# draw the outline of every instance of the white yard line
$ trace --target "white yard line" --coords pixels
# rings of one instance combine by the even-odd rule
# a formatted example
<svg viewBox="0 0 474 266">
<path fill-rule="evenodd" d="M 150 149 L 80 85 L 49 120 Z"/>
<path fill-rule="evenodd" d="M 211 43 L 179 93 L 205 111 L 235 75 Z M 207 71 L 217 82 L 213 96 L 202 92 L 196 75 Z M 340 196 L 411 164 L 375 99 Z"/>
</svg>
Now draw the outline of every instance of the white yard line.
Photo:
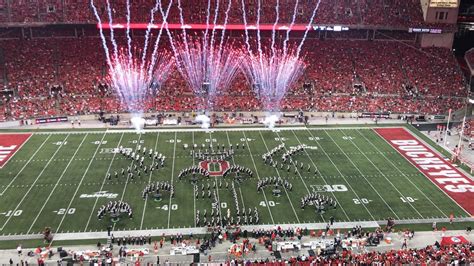
<svg viewBox="0 0 474 266">
<path fill-rule="evenodd" d="M 20 170 L 10 182 L 0 194 L 0 196 L 4 196 L 3 195 L 14 182 L 17 178 L 22 172 L 29 164 L 44 145 L 49 139 L 51 136 L 52 135 L 48 135 L 48 136 L 38 148 L 35 152 L 30 158 L 23 166 Z M 13 157 L 12 155 L 11 159 Z M 18 151 L 20 148 L 17 150 Z"/>
<path fill-rule="evenodd" d="M 127 178 L 124 187 L 123 192 L 122 190 L 120 201 L 123 201 L 123 199 L 125 195 L 126 189 L 128 185 L 129 181 L 129 176 L 127 172 Z M 139 137 L 135 146 L 135 150 L 137 151 L 137 154 L 141 152 L 142 151 L 137 150 L 138 145 L 140 145 L 142 135 L 144 134 L 140 133 L 139 136 Z M 132 158 L 132 161 L 129 166 L 131 170 L 135 162 L 135 159 Z M 116 223 L 114 223 L 112 228 L 112 232 L 113 230 L 114 232 Z"/>
<path fill-rule="evenodd" d="M 75 151 L 73 155 L 64 169 L 60 176 L 57 180 L 54 186 L 51 190 L 48 196 L 37 215 L 36 216 L 30 226 L 27 232 L 27 234 L 29 234 L 34 225 L 46 206 L 54 192 L 60 182 L 66 173 L 70 165 L 73 161 L 78 152 L 79 151 L 88 135 L 89 134 L 86 134 Z"/>
<path fill-rule="evenodd" d="M 103 189 L 107 179 L 107 173 L 109 173 L 112 165 L 115 159 L 117 153 L 115 151 L 110 162 L 106 173 L 105 174 L 99 191 L 103 191 Z M 87 232 L 88 227 L 90 223 L 92 217 L 98 201 L 99 199 L 97 196 L 96 198 L 90 214 L 88 220 L 84 229 L 84 232 Z M 124 135 L 124 133 L 122 133 L 122 134 L 116 148 L 117 149 L 119 148 Z"/>
<path fill-rule="evenodd" d="M 389 159 L 385 154 L 381 154 L 386 160 L 388 162 L 400 173 L 403 177 L 417 189 L 428 201 L 446 217 L 449 217 L 446 213 L 441 210 L 431 199 L 430 197 L 429 197 L 415 184 L 413 182 L 403 171 L 401 171 L 399 167 L 390 160 Z M 375 149 L 380 150 L 371 142 L 358 130 L 356 131 L 367 140 Z M 372 131 L 374 132 L 391 147 L 392 147 L 388 141 L 377 133 L 376 131 Z M 401 157 L 406 158 L 401 155 L 401 154 L 397 152 Z"/>
<path fill-rule="evenodd" d="M 319 176 L 321 177 L 325 184 L 326 185 L 328 185 L 328 183 L 324 177 L 322 175 L 318 169 L 318 168 L 314 162 L 306 149 L 303 150 L 311 162 L 313 166 L 317 171 Z M 331 193 L 334 198 L 346 217 L 348 221 L 352 221 L 351 220 L 347 214 L 343 207 L 338 200 L 334 192 L 332 190 Z M 293 135 L 294 135 L 298 142 L 298 143 L 303 144 L 299 139 L 295 132 L 293 131 L 292 130 Z"/>
<path fill-rule="evenodd" d="M 352 160 L 337 143 L 326 131 L 324 131 L 325 133 L 332 141 L 338 148 L 342 152 L 343 152 L 345 156 L 348 160 L 361 175 L 368 184 L 373 190 L 380 198 L 391 212 L 394 214 L 397 219 L 400 219 L 398 215 L 396 213 L 391 207 L 385 200 L 381 195 L 378 190 L 376 190 L 374 186 L 373 186 L 362 172 Z"/>
<path fill-rule="evenodd" d="M 354 194 L 359 201 L 362 199 L 360 197 L 350 184 L 337 166 L 334 162 L 330 157 L 323 147 L 320 143 L 316 141 L 317 144 L 321 150 L 325 155 L 334 167 L 339 174 L 339 175 L 345 182 Z M 373 220 L 375 220 L 375 218 L 365 204 L 362 204 L 362 205 Z M 314 136 L 309 129 L 308 132 L 314 139 Z"/>
<path fill-rule="evenodd" d="M 171 173 L 171 186 L 173 186 L 174 174 L 175 163 L 176 153 L 177 132 L 175 132 L 174 142 L 173 159 Z M 171 210 L 171 208 L 172 196 L 170 192 L 168 211 L 169 209 L 168 218 L 167 227 L 169 230 L 170 226 Z"/>
<path fill-rule="evenodd" d="M 69 136 L 69 134 L 68 133 L 61 143 L 54 153 L 50 158 L 46 164 L 36 178 L 33 183 L 28 190 L 23 196 L 21 200 L 19 201 L 17 205 L 13 211 L 13 213 L 16 211 L 28 195 L 33 188 L 36 183 L 43 174 L 44 172 L 52 161 L 53 159 L 59 151 L 64 145 L 65 142 Z M 3 225 L 0 229 L 1 232 L 7 224 L 13 216 L 14 215 L 10 215 Z"/>
<path fill-rule="evenodd" d="M 245 207 L 246 209 L 244 200 L 243 196 L 240 185 L 239 188 L 238 187 L 239 191 L 239 193 L 241 198 L 242 204 L 242 206 L 245 210 Z"/>
<path fill-rule="evenodd" d="M 283 190 L 284 190 L 289 202 L 292 209 L 298 222 L 299 224 L 300 222 L 300 220 L 292 203 L 291 199 L 287 190 L 285 186 L 282 186 Z M 264 146 L 265 144 L 266 149 L 268 152 L 270 151 L 264 139 L 262 133 L 261 135 L 261 131 L 259 131 L 259 133 L 263 142 Z M 278 168 L 274 168 L 275 171 L 276 169 L 276 172 L 279 178 L 281 178 L 280 172 L 279 172 Z M 304 184 L 305 186 L 307 185 L 305 184 Z M 322 218 L 322 215 L 321 216 Z M 323 219 L 324 221 L 324 218 Z"/>
<path fill-rule="evenodd" d="M 142 216 L 140 226 L 140 230 L 142 230 L 146 209 L 148 198 L 148 193 L 146 197 L 144 200 L 144 204 Z M 160 133 L 158 131 L 155 143 L 154 150 L 153 149 L 154 153 L 157 149 L 158 142 L 159 136 Z M 147 185 L 150 185 L 153 172 L 150 168 L 150 172 L 148 181 Z M 155 162 L 155 157 L 153 157 L 152 162 L 152 166 Z"/>
<path fill-rule="evenodd" d="M 218 199 L 217 210 L 219 213 L 220 220 L 221 222 L 221 227 L 222 225 L 222 219 L 221 204 L 219 190 L 218 182 L 217 177 L 216 175 L 214 178 L 215 180 L 216 186 L 216 192 Z M 211 130 L 207 131 L 209 132 L 210 144 L 211 148 L 210 152 L 212 153 L 213 147 L 212 136 L 212 132 Z"/>
<path fill-rule="evenodd" d="M 80 188 L 83 181 L 89 170 L 91 165 L 94 160 L 92 159 L 91 159 L 83 175 L 82 176 L 80 181 L 66 209 L 67 210 L 69 210 Z M 99 144 L 96 149 L 93 155 L 93 157 L 94 159 L 96 155 L 103 142 L 104 139 L 107 133 L 108 132 L 104 132 Z M 67 213 L 67 211 L 66 211 L 62 217 L 60 222 L 55 232 L 59 232 L 60 229 L 66 217 Z M 52 242 L 51 240 L 50 246 L 51 246 L 54 240 L 54 238 Z"/>
<path fill-rule="evenodd" d="M 296 171 L 308 193 L 309 194 L 311 194 L 311 191 L 309 190 L 307 185 L 302 176 L 298 167 L 294 162 L 290 161 L 291 164 L 295 167 Z M 281 136 L 279 135 L 278 131 L 274 131 L 277 135 L 280 140 L 280 143 L 285 144 L 282 140 Z M 323 215 L 321 213 L 320 216 L 322 218 L 323 222 L 327 222 L 326 221 Z M 280 176 L 278 168 L 276 168 L 276 171 L 278 172 L 278 176 L 279 174 Z M 287 147 L 285 145 L 284 149 L 288 151 Z M 261 132 L 260 133 L 260 134 L 263 140 L 263 138 Z M 294 132 L 293 130 L 292 132 Z M 266 147 L 266 144 L 265 145 Z M 267 148 L 268 150 L 268 147 Z"/>
<path fill-rule="evenodd" d="M 279 127 L 275 128 L 281 131 L 290 130 L 300 131 L 309 130 L 326 130 L 349 129 L 356 129 L 379 128 L 396 128 L 403 127 L 403 123 L 399 126 L 388 127 L 386 126 L 378 126 L 374 125 L 370 127 L 351 127 L 345 126 L 331 128 L 323 127 L 312 127 L 298 126 L 290 127 L 292 126 Z M 44 131 L 34 133 L 36 134 L 86 134 L 84 133 L 97 134 L 107 132 L 107 134 L 130 133 L 136 133 L 136 129 L 109 129 L 105 131 Z M 205 133 L 209 130 L 195 127 L 191 127 L 189 128 L 171 128 L 149 129 L 144 129 L 140 132 L 146 133 L 155 132 L 166 132 L 170 133 L 179 132 L 201 132 Z M 224 127 L 212 128 L 213 132 L 227 131 L 231 132 L 254 131 L 266 131 L 271 130 L 263 126 L 259 127 Z"/>
<path fill-rule="evenodd" d="M 196 215 L 196 198 L 195 194 L 197 191 L 197 185 L 195 184 L 193 184 L 193 197 L 194 215 L 193 217 L 194 223 L 195 228 L 197 226 Z M 195 141 L 194 130 L 192 133 L 192 147 L 191 147 L 194 152 L 194 147 Z M 192 156 L 193 164 L 193 168 L 195 165 L 195 157 L 193 152 Z"/>
<path fill-rule="evenodd" d="M 247 138 L 244 131 L 242 131 L 246 144 L 246 149 L 248 150 L 254 166 L 258 180 L 261 180 L 256 164 L 251 151 L 250 146 L 247 140 Z M 267 199 L 266 194 L 263 190 L 262 193 L 264 197 L 265 203 L 268 209 L 272 223 L 273 224 L 275 224 L 275 222 Z M 297 220 L 298 218 L 295 212 Z"/>
<path fill-rule="evenodd" d="M 399 195 L 405 198 L 406 196 L 401 193 L 400 191 L 387 177 L 373 162 L 366 154 L 363 154 L 363 155 L 372 165 L 387 181 L 397 192 Z M 407 201 L 407 202 L 409 205 L 422 219 L 425 218 L 413 205 L 411 202 Z M 359 147 L 353 140 L 349 138 L 350 141 L 353 146 L 362 153 L 361 149 Z M 346 136 L 348 136 L 343 132 L 345 131 L 341 131 L 345 137 Z"/>
<path fill-rule="evenodd" d="M 240 185 L 239 184 L 238 190 L 239 188 L 240 199 L 241 197 L 242 206 L 245 210 L 245 207 L 246 209 L 244 200 L 243 196 Z M 226 130 L 227 140 L 229 145 L 231 144 L 228 132 Z M 235 153 L 232 157 L 232 161 L 234 165 L 236 165 L 234 157 L 235 155 Z"/>
</svg>

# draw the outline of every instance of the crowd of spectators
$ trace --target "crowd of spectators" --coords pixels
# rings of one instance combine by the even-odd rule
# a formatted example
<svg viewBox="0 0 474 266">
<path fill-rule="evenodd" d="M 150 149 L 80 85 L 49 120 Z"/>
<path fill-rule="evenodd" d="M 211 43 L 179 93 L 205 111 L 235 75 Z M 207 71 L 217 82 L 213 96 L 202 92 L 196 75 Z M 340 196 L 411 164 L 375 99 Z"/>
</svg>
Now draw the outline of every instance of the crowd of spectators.
<svg viewBox="0 0 474 266">
<path fill-rule="evenodd" d="M 445 113 L 449 108 L 458 109 L 464 104 L 466 93 L 463 75 L 452 54 L 448 49 L 436 48 L 420 48 L 409 42 L 389 41 L 331 40 L 308 39 L 302 54 L 307 66 L 304 74 L 294 87 L 290 89 L 281 104 L 282 110 L 302 109 L 307 111 L 378 112 L 436 114 Z M 54 38 L 23 40 L 10 40 L 0 41 L 4 56 L 7 80 L 6 89 L 17 91 L 15 97 L 5 101 L 0 110 L 0 119 L 28 118 L 38 116 L 91 114 L 100 112 L 113 113 L 122 112 L 127 110 L 114 91 L 106 85 L 107 66 L 99 38 L 81 37 L 83 38 Z M 151 96 L 142 104 L 145 111 L 192 111 L 206 105 L 207 101 L 203 96 L 196 96 L 178 73 L 175 69 L 155 97 Z M 216 111 L 249 111 L 260 110 L 262 106 L 244 75 L 239 72 L 230 87 L 219 92 L 211 101 L 212 109 Z M 62 88 L 56 93 L 51 93 L 53 85 Z M 140 46 L 140 41 L 135 45 Z"/>
<path fill-rule="evenodd" d="M 424 25 L 420 0 L 334 0 L 332 1 L 321 1 L 318 14 L 313 22 L 320 24 L 369 25 L 380 25 L 394 27 L 414 27 Z M 27 1 L 3 0 L 0 4 L 0 22 L 37 22 L 80 23 L 95 23 L 96 19 L 91 9 L 89 1 L 65 0 L 31 0 Z M 193 1 L 181 1 L 184 17 L 187 23 L 206 23 L 208 0 L 195 0 Z M 137 0 L 132 2 L 131 13 L 134 21 L 145 22 L 149 21 L 150 11 L 156 2 L 145 0 Z M 297 15 L 296 23 L 307 23 L 311 17 L 315 5 L 313 1 L 300 1 L 296 11 Z M 261 23 L 273 23 L 276 15 L 275 2 L 261 1 Z M 280 0 L 279 16 L 281 21 L 292 21 L 295 1 L 287 0 Z M 112 1 L 111 11 L 116 22 L 126 22 L 126 12 L 125 1 Z M 230 0 L 232 5 L 229 15 L 229 23 L 243 23 L 241 0 Z M 249 24 L 257 21 L 258 8 L 258 0 L 245 0 L 245 7 Z M 94 1 L 102 21 L 108 21 L 107 9 L 104 1 Z M 219 6 L 217 22 L 223 24 L 228 1 L 223 1 Z M 179 23 L 179 11 L 175 2 L 170 10 L 169 22 Z M 217 5 L 211 0 L 210 14 L 214 14 Z M 169 1 L 163 1 L 163 6 L 167 7 Z M 161 16 L 157 15 L 156 22 L 161 21 Z"/>
<path fill-rule="evenodd" d="M 374 251 L 370 252 L 358 253 L 348 250 L 329 256 L 302 256 L 294 257 L 288 260 L 289 264 L 305 263 L 330 264 L 338 265 L 343 264 L 370 265 L 376 264 L 395 265 L 415 264 L 424 265 L 438 264 L 447 265 L 468 265 L 474 262 L 474 247 L 471 243 L 448 246 L 441 246 L 437 241 L 434 245 L 430 245 L 420 249 L 406 249 L 394 250 L 383 252 Z M 276 262 L 265 265 L 283 265 Z"/>
</svg>

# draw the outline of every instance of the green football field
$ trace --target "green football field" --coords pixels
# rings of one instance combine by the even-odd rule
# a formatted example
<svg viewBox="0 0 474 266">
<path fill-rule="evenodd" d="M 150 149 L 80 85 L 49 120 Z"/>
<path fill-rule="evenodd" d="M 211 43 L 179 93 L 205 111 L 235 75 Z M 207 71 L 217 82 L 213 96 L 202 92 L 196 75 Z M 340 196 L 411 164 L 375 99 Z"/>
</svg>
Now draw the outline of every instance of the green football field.
<svg viewBox="0 0 474 266">
<path fill-rule="evenodd" d="M 224 178 L 223 183 L 234 183 L 240 209 L 257 208 L 260 218 L 260 224 L 326 223 L 332 215 L 337 222 L 362 221 L 382 221 L 390 217 L 399 220 L 447 218 L 452 212 L 456 218 L 470 216 L 370 128 L 337 129 L 313 129 L 309 128 L 272 131 L 263 129 L 195 130 L 158 130 L 139 134 L 128 131 L 36 132 L 0 171 L 0 235 L 17 234 L 36 234 L 49 226 L 54 233 L 104 231 L 110 223 L 115 230 L 129 230 L 196 227 L 196 211 L 211 213 L 213 199 L 201 196 L 201 186 L 209 183 L 212 190 L 216 191 L 223 216 L 229 208 L 235 217 L 235 202 L 230 186 L 220 185 L 223 176 L 213 176 L 209 178 L 200 177 L 197 185 L 199 198 L 195 197 L 190 175 L 178 180 L 178 173 L 184 168 L 198 165 L 199 161 L 190 154 L 194 144 L 200 149 L 232 144 L 236 154 L 228 162 L 232 165 L 239 165 L 251 169 L 254 173 L 252 178 L 244 177 L 242 182 L 235 182 L 233 174 Z M 148 158 L 148 148 L 156 150 L 166 156 L 165 167 L 132 180 L 120 175 L 120 169 L 135 165 L 133 161 L 113 151 L 119 147 L 136 149 L 137 144 L 147 148 L 144 165 L 152 164 L 153 158 Z M 298 167 L 291 166 L 290 173 L 284 168 L 267 166 L 262 159 L 262 155 L 281 144 L 285 142 L 285 150 L 304 143 L 308 148 L 293 157 L 298 163 Z M 127 201 L 133 209 L 133 219 L 124 216 L 115 224 L 107 217 L 101 220 L 97 219 L 97 211 L 102 205 L 115 200 Z M 328 210 L 323 214 L 317 214 L 312 206 L 301 209 L 299 200 L 305 195 L 316 191 L 337 200 L 337 208 Z M 175 198 L 164 192 L 162 201 L 146 200 L 142 199 L 142 191 L 148 183 L 165 180 L 175 186 Z M 293 186 L 292 191 L 283 190 L 280 196 L 273 196 L 271 186 L 258 193 L 256 187 L 258 180 L 274 176 L 288 180 Z M 209 170 L 218 171 L 221 167 L 212 163 Z M 119 172 L 119 178 L 114 177 L 114 171 Z M 109 171 L 112 175 L 111 180 L 106 177 Z M 281 159 L 281 152 L 274 159 Z"/>
</svg>

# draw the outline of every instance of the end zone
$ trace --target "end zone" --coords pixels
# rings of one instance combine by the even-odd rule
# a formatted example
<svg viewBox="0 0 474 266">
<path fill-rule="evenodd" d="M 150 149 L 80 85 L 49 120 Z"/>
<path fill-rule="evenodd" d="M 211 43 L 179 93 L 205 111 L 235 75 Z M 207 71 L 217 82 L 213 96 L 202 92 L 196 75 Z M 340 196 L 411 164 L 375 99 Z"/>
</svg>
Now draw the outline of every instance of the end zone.
<svg viewBox="0 0 474 266">
<path fill-rule="evenodd" d="M 470 215 L 474 216 L 474 181 L 465 175 L 450 163 L 442 158 L 435 152 L 429 148 L 404 128 L 378 128 L 373 130 L 385 140 L 422 173 Z"/>
<path fill-rule="evenodd" d="M 0 169 L 7 164 L 7 163 L 14 155 L 32 135 L 31 133 L 16 133 L 12 134 L 0 134 Z"/>
</svg>

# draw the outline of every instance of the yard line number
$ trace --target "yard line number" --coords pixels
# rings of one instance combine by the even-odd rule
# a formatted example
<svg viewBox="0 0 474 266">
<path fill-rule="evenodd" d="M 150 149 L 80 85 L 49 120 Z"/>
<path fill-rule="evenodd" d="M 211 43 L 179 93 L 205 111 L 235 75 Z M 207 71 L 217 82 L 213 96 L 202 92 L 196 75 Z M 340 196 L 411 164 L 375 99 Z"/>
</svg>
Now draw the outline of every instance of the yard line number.
<svg viewBox="0 0 474 266">
<path fill-rule="evenodd" d="M 171 206 L 171 210 L 175 211 L 176 210 L 178 209 L 178 204 L 172 204 Z M 167 211 L 169 210 L 169 206 L 168 205 L 164 205 L 160 208 L 163 210 Z"/>
<path fill-rule="evenodd" d="M 353 199 L 354 204 L 358 205 L 361 204 L 368 204 L 373 200 L 370 200 L 366 198 L 361 198 L 359 199 Z"/>
<path fill-rule="evenodd" d="M 20 210 L 12 211 L 14 210 L 10 210 L 4 213 L 1 214 L 3 214 L 7 217 L 12 216 L 20 216 L 22 214 L 22 210 Z"/>
<path fill-rule="evenodd" d="M 62 215 L 66 214 L 70 215 L 75 213 L 76 209 L 75 208 L 71 208 L 67 209 L 65 208 L 61 208 L 57 211 L 53 211 L 56 212 L 57 215 Z"/>
</svg>

